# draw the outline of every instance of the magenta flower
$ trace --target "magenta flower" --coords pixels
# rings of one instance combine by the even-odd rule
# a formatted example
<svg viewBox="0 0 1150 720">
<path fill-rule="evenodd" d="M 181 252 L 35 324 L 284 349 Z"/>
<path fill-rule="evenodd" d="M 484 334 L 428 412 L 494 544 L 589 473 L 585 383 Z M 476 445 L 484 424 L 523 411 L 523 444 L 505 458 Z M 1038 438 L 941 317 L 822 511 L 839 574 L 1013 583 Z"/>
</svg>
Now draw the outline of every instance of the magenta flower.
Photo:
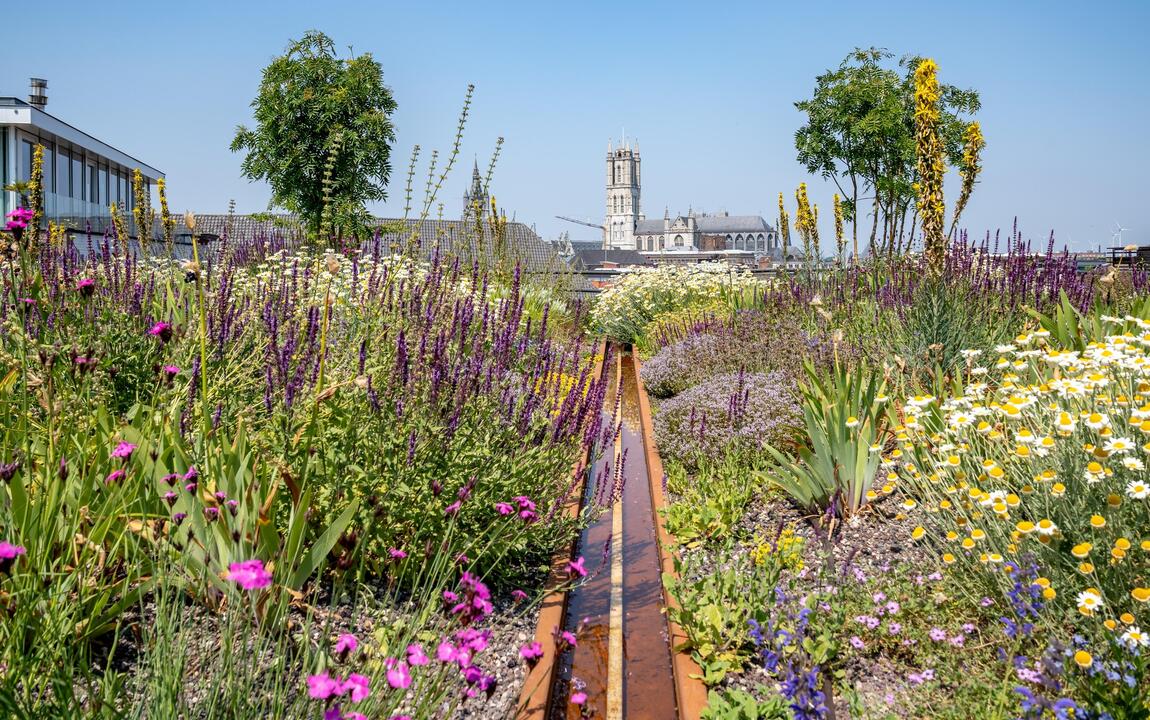
<svg viewBox="0 0 1150 720">
<path fill-rule="evenodd" d="M 272 583 L 272 574 L 266 570 L 262 561 L 258 559 L 253 559 L 245 561 L 229 564 L 228 579 L 234 582 L 247 591 L 266 587 Z"/>
<path fill-rule="evenodd" d="M 411 685 L 412 679 L 407 666 L 405 662 L 398 662 L 392 668 L 387 671 L 387 680 L 389 685 L 394 689 L 406 689 Z"/>
<path fill-rule="evenodd" d="M 169 379 L 173 378 L 180 373 L 180 369 L 178 366 L 170 365 L 164 365 L 162 369 L 163 374 Z"/>
<path fill-rule="evenodd" d="M 534 521 L 537 519 L 537 515 L 534 511 L 530 510 L 522 510 L 519 514 L 520 519 L 524 521 L 529 523 Z"/>
<path fill-rule="evenodd" d="M 325 710 L 321 720 L 342 720 L 342 711 L 339 705 L 337 704 Z"/>
<path fill-rule="evenodd" d="M 358 646 L 358 640 L 354 635 L 345 633 L 340 635 L 333 647 L 333 652 L 343 657 L 355 652 Z"/>
<path fill-rule="evenodd" d="M 367 716 L 366 716 L 361 713 L 352 711 L 354 712 L 350 712 L 344 716 L 343 720 L 368 720 Z"/>
<path fill-rule="evenodd" d="M 541 643 L 536 641 L 520 647 L 520 656 L 530 662 L 536 661 L 543 656 L 543 649 Z"/>
<path fill-rule="evenodd" d="M 125 471 L 122 469 L 116 469 L 107 475 L 104 482 L 108 485 L 116 483 L 124 479 L 126 475 Z"/>
<path fill-rule="evenodd" d="M 438 661 L 442 663 L 446 663 L 453 662 L 458 656 L 458 649 L 450 641 L 444 640 L 438 644 L 436 656 Z"/>
<path fill-rule="evenodd" d="M 12 544 L 7 541 L 0 541 L 0 560 L 13 560 L 19 556 L 26 554 L 26 548 L 22 546 Z"/>
<path fill-rule="evenodd" d="M 585 704 L 587 700 L 587 696 L 585 692 L 579 691 L 571 695 L 570 699 L 573 704 L 581 706 Z"/>
<path fill-rule="evenodd" d="M 352 673 L 340 686 L 340 694 L 348 693 L 351 701 L 357 703 L 367 698 L 370 694 L 370 680 L 366 676 Z M 388 674 L 390 683 L 391 672 L 389 670 Z M 408 684 L 410 684 L 410 677 L 408 677 Z"/>
<path fill-rule="evenodd" d="M 403 559 L 407 557 L 407 553 L 400 549 L 393 547 L 388 551 L 391 558 L 396 560 Z"/>
<path fill-rule="evenodd" d="M 86 297 L 92 295 L 95 290 L 95 281 L 91 278 L 82 278 L 77 282 L 76 287 L 77 292 Z"/>
<path fill-rule="evenodd" d="M 148 334 L 158 338 L 163 342 L 167 342 L 172 337 L 172 327 L 170 323 L 160 321 L 156 323 L 148 330 Z"/>
<path fill-rule="evenodd" d="M 511 591 L 511 596 L 515 602 L 524 601 L 528 599 L 528 594 L 524 591 L 520 589 L 516 589 Z"/>
<path fill-rule="evenodd" d="M 9 541 L 0 541 L 0 573 L 6 574 L 9 572 L 17 557 L 26 554 L 26 550 L 23 546 L 11 544 Z"/>
<path fill-rule="evenodd" d="M 568 561 L 568 565 L 567 570 L 569 575 L 573 576 L 577 575 L 580 577 L 586 577 L 587 573 L 584 564 L 585 560 L 583 556 L 581 556 L 575 561 Z"/>
<path fill-rule="evenodd" d="M 127 442 L 121 441 L 111 453 L 111 457 L 120 459 L 127 460 L 131 457 L 132 453 L 136 450 L 137 446 Z"/>
<path fill-rule="evenodd" d="M 219 518 L 220 512 L 219 508 L 214 506 L 204 507 L 204 512 L 205 518 L 209 521 L 215 521 Z"/>
<path fill-rule="evenodd" d="M 197 479 L 199 475 L 197 470 L 194 465 L 187 470 L 183 476 L 183 480 L 187 482 L 193 481 Z"/>
<path fill-rule="evenodd" d="M 504 502 L 496 503 L 495 507 L 499 514 L 505 516 L 510 514 L 514 512 L 514 508 L 511 504 Z"/>
<path fill-rule="evenodd" d="M 451 517 L 457 514 L 461 507 L 461 501 L 456 501 L 445 508 L 445 516 Z"/>
<path fill-rule="evenodd" d="M 341 693 L 339 680 L 331 678 L 327 671 L 317 675 L 312 675 L 307 678 L 308 690 L 309 696 L 315 699 L 325 700 L 333 696 L 337 696 Z"/>
<path fill-rule="evenodd" d="M 430 660 L 420 645 L 416 644 L 410 644 L 406 649 L 408 663 L 412 666 L 423 666 L 429 664 Z"/>
<path fill-rule="evenodd" d="M 560 638 L 570 646 L 575 648 L 577 645 L 577 639 L 575 635 L 569 631 L 564 631 L 560 634 Z"/>
<path fill-rule="evenodd" d="M 513 498 L 518 504 L 521 510 L 528 510 L 532 511 L 536 510 L 536 506 L 534 502 L 530 500 L 527 496 L 518 496 Z"/>
<path fill-rule="evenodd" d="M 174 505 L 178 497 L 176 493 L 172 491 L 168 491 L 163 495 L 163 499 L 170 507 Z"/>
</svg>

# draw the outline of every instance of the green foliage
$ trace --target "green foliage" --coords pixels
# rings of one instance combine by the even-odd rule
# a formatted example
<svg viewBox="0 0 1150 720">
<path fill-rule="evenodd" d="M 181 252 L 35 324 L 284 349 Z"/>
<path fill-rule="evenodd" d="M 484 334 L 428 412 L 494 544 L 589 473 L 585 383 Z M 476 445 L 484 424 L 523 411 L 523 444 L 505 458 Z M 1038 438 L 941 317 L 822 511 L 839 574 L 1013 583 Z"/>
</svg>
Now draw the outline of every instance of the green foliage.
<svg viewBox="0 0 1150 720">
<path fill-rule="evenodd" d="M 777 464 L 765 475 L 805 509 L 822 513 L 834 504 L 842 515 L 854 513 L 865 503 L 880 462 L 880 454 L 871 448 L 882 435 L 885 419 L 879 410 L 885 390 L 885 381 L 865 368 L 836 367 L 829 378 L 825 378 L 808 362 L 804 367 L 808 381 L 801 388 L 806 439 L 798 448 L 794 459 L 772 446 L 765 448 Z"/>
<path fill-rule="evenodd" d="M 381 65 L 368 53 L 346 59 L 337 57 L 333 41 L 321 32 L 311 30 L 265 67 L 259 93 L 252 103 L 256 124 L 255 129 L 239 126 L 231 145 L 232 152 L 248 151 L 241 168 L 245 177 L 270 183 L 273 203 L 299 215 L 311 235 L 319 233 L 325 206 L 324 167 L 332 170 L 328 191 L 334 225 L 354 234 L 362 229 L 365 203 L 387 199 L 385 190 L 391 171 L 390 150 L 396 136 L 390 116 L 397 108 L 390 89 L 383 84 Z"/>
<path fill-rule="evenodd" d="M 898 68 L 888 66 L 892 53 L 875 47 L 851 51 L 838 67 L 818 76 L 812 98 L 794 103 L 806 116 L 806 124 L 795 133 L 797 159 L 808 171 L 833 180 L 844 198 L 843 213 L 855 223 L 864 210 L 857 207 L 860 193 L 875 195 L 875 225 L 882 216 L 892 251 L 894 228 L 901 224 L 913 199 L 913 185 L 917 180 L 915 164 L 913 71 L 920 59 L 914 56 L 902 57 Z M 962 140 L 967 124 L 959 115 L 976 113 L 981 105 L 977 92 L 943 84 L 940 89 L 940 134 L 948 160 L 955 166 L 962 161 Z"/>
<path fill-rule="evenodd" d="M 729 453 L 720 461 L 705 461 L 694 474 L 689 475 L 685 467 L 678 463 L 669 463 L 666 468 L 668 477 L 667 490 L 677 496 L 676 501 L 664 510 L 667 530 L 681 545 L 692 548 L 716 542 L 728 544 L 740 538 L 735 529 L 759 483 L 757 476 L 749 472 L 735 453 Z"/>
<path fill-rule="evenodd" d="M 923 385 L 953 377 L 964 365 L 963 349 L 989 349 L 997 344 L 1009 342 L 1012 336 L 1010 318 L 999 309 L 994 309 L 972 289 L 937 283 L 928 283 L 919 289 L 894 330 L 893 345 L 897 357 L 906 363 L 902 373 L 914 384 Z"/>
<path fill-rule="evenodd" d="M 708 705 L 701 713 L 701 720 L 787 720 L 794 717 L 785 700 L 780 696 L 775 695 L 761 702 L 753 695 L 741 689 L 719 691 L 711 690 L 708 694 Z"/>
<path fill-rule="evenodd" d="M 700 561 L 691 556 L 685 561 L 675 559 L 679 580 L 664 574 L 663 583 L 679 602 L 679 607 L 668 610 L 670 619 L 683 627 L 688 640 L 675 650 L 689 650 L 703 671 L 702 680 L 709 685 L 719 684 L 727 673 L 740 671 L 756 656 L 756 650 L 751 635 L 751 619 L 765 625 L 768 616 L 763 600 L 771 596 L 781 571 L 779 565 L 772 563 L 757 565 L 726 552 L 719 552 L 715 565 L 718 569 L 709 574 L 700 574 Z"/>
</svg>

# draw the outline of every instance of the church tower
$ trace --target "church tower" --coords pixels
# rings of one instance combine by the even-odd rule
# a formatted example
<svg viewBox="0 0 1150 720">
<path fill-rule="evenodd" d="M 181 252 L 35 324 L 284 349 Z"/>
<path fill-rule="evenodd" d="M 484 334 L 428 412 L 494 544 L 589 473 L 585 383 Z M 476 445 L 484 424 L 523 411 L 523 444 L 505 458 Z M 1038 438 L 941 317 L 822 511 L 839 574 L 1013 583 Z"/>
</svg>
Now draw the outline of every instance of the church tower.
<svg viewBox="0 0 1150 720">
<path fill-rule="evenodd" d="M 463 220 L 482 221 L 490 210 L 490 199 L 480 175 L 476 159 L 474 164 L 471 188 L 463 195 Z"/>
<path fill-rule="evenodd" d="M 640 218 L 640 158 L 637 142 L 634 150 L 625 139 L 617 150 L 609 142 L 607 160 L 607 204 L 605 228 L 604 247 L 619 249 L 637 249 L 635 234 L 637 222 Z"/>
</svg>

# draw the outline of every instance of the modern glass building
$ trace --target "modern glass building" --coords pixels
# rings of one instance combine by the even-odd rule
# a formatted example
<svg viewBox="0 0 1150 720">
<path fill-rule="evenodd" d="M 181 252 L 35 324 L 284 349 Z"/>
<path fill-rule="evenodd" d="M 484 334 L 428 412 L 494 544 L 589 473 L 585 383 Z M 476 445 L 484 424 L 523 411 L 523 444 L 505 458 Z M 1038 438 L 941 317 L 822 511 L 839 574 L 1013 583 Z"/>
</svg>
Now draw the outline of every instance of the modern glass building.
<svg viewBox="0 0 1150 720">
<path fill-rule="evenodd" d="M 131 224 L 131 210 L 134 204 L 131 182 L 132 172 L 138 167 L 148 184 L 150 198 L 153 184 L 164 175 L 161 171 L 107 144 L 46 112 L 45 80 L 32 79 L 32 93 L 27 100 L 0 96 L 0 187 L 6 187 L 15 182 L 26 181 L 31 177 L 33 149 L 36 144 L 43 145 L 43 176 L 46 219 L 61 224 L 75 232 L 103 233 L 111 224 L 110 206 L 115 203 L 124 208 L 125 219 Z M 21 203 L 16 191 L 2 191 L 0 195 L 0 207 L 5 215 Z"/>
</svg>

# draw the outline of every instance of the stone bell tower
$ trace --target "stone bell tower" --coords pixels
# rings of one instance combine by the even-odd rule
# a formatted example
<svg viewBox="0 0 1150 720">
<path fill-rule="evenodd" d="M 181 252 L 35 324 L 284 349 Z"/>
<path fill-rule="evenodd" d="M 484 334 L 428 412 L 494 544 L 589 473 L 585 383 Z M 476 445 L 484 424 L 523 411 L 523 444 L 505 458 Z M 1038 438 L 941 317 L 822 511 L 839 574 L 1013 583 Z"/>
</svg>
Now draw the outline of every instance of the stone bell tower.
<svg viewBox="0 0 1150 720">
<path fill-rule="evenodd" d="M 605 231 L 604 247 L 618 249 L 636 249 L 635 228 L 640 215 L 640 157 L 637 141 L 634 148 L 624 139 L 618 149 L 613 149 L 609 142 L 606 167 L 607 171 L 606 185 L 607 205 L 604 227 Z"/>
</svg>

